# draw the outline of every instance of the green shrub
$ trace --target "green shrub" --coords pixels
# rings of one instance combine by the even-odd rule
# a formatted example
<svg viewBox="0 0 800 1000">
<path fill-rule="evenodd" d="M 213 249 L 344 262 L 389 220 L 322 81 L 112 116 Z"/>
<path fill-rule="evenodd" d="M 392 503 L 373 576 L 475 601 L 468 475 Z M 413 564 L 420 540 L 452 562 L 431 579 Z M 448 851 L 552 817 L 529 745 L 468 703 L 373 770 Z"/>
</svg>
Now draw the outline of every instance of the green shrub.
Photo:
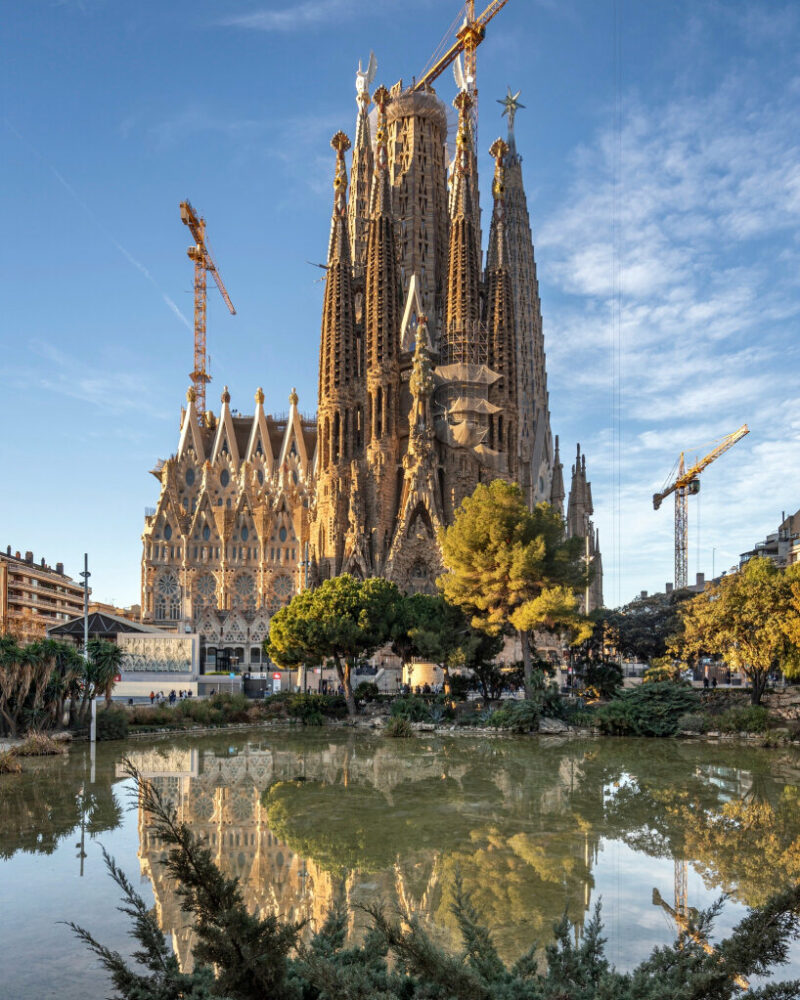
<svg viewBox="0 0 800 1000">
<path fill-rule="evenodd" d="M 395 738 L 408 738 L 413 736 L 413 731 L 411 721 L 405 717 L 399 716 L 395 716 L 389 722 L 386 727 L 385 732 L 387 736 Z"/>
<path fill-rule="evenodd" d="M 325 717 L 340 718 L 347 714 L 347 707 L 344 697 L 337 695 L 324 695 L 313 693 L 298 693 L 291 696 L 288 702 L 287 711 L 289 716 L 298 719 L 305 725 L 322 725 Z"/>
<path fill-rule="evenodd" d="M 538 727 L 539 718 L 542 714 L 540 703 L 536 700 L 525 700 L 527 701 L 512 702 L 497 710 L 491 716 L 488 724 L 496 728 L 508 729 L 514 732 L 521 733 L 528 732 Z"/>
<path fill-rule="evenodd" d="M 371 701 L 375 699 L 380 695 L 380 691 L 377 685 L 372 682 L 363 681 L 358 684 L 354 691 L 354 696 L 357 701 Z"/>
<path fill-rule="evenodd" d="M 128 714 L 123 708 L 111 708 L 97 712 L 97 741 L 104 741 L 125 739 L 128 735 L 129 727 Z"/>
<path fill-rule="evenodd" d="M 700 704 L 699 696 L 688 686 L 667 681 L 651 683 L 622 691 L 619 696 L 596 711 L 594 720 L 603 732 L 615 735 L 662 736 L 673 736 L 678 730 L 678 720 L 684 715 L 697 711 Z"/>
<path fill-rule="evenodd" d="M 450 694 L 453 699 L 457 701 L 461 701 L 466 700 L 468 693 L 473 688 L 472 678 L 461 674 L 450 674 Z"/>
<path fill-rule="evenodd" d="M 709 719 L 707 715 L 701 712 L 691 712 L 683 715 L 678 719 L 677 726 L 679 732 L 684 732 L 700 734 L 708 731 L 709 727 Z"/>
<path fill-rule="evenodd" d="M 391 716 L 398 717 L 406 719 L 411 722 L 416 722 L 427 721 L 429 718 L 429 709 L 428 702 L 422 697 L 418 695 L 400 696 L 394 700 L 391 706 Z"/>
<path fill-rule="evenodd" d="M 766 732 L 769 727 L 769 712 L 764 706 L 750 706 L 733 707 L 728 709 L 717 718 L 716 723 L 718 729 L 723 732 L 738 732 L 761 733 Z"/>
</svg>

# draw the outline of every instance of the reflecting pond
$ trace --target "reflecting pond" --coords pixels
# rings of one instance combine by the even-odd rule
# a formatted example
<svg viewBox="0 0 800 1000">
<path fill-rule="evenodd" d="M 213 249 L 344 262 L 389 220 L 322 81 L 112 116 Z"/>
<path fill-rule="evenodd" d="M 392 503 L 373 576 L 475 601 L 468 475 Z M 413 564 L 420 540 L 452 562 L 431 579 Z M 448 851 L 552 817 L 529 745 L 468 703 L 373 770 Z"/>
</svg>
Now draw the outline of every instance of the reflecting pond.
<svg viewBox="0 0 800 1000">
<path fill-rule="evenodd" d="M 553 923 L 566 913 L 578 930 L 601 897 L 609 959 L 624 969 L 676 936 L 676 919 L 728 892 L 732 899 L 717 927 L 721 935 L 745 910 L 800 876 L 800 754 L 740 747 L 652 740 L 417 738 L 408 741 L 307 729 L 296 734 L 266 733 L 100 744 L 93 763 L 86 745 L 75 746 L 68 757 L 29 761 L 25 775 L 0 777 L 0 995 L 12 998 L 100 999 L 110 992 L 105 975 L 60 920 L 81 922 L 110 946 L 129 953 L 126 919 L 116 911 L 117 892 L 102 866 L 101 844 L 114 856 L 155 910 L 185 968 L 191 966 L 192 930 L 160 863 L 165 851 L 135 806 L 120 764 L 126 755 L 156 784 L 198 836 L 206 839 L 223 871 L 239 877 L 250 906 L 291 919 L 305 918 L 313 929 L 337 898 L 356 904 L 381 899 L 407 913 L 415 913 L 445 946 L 458 944 L 450 904 L 457 871 L 507 959 L 514 959 L 533 942 L 547 943 Z M 800 950 L 780 977 L 800 976 Z M 364 917 L 354 908 L 350 933 L 359 935 Z"/>
</svg>

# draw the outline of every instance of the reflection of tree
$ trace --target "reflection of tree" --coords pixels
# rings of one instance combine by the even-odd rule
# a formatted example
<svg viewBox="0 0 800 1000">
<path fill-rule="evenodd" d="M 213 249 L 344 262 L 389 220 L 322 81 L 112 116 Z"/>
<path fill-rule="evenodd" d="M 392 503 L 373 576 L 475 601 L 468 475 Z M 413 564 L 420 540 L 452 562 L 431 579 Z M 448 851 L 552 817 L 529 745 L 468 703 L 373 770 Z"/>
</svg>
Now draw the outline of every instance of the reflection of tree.
<svg viewBox="0 0 800 1000">
<path fill-rule="evenodd" d="M 800 788 L 784 787 L 774 807 L 770 802 L 749 798 L 727 802 L 717 811 L 695 812 L 686 808 L 678 810 L 678 816 L 686 828 L 686 849 L 695 860 L 707 885 L 721 889 L 751 907 L 762 906 L 778 886 L 788 885 L 800 881 Z"/>
<path fill-rule="evenodd" d="M 111 775 L 100 770 L 94 785 L 81 783 L 84 776 L 78 766 L 77 755 L 73 750 L 71 757 L 56 757 L 36 762 L 23 774 L 4 776 L 0 785 L 0 858 L 10 858 L 19 851 L 40 854 L 51 854 L 62 840 L 85 821 L 87 834 L 94 835 L 117 827 L 121 821 L 122 812 L 112 790 Z"/>
</svg>

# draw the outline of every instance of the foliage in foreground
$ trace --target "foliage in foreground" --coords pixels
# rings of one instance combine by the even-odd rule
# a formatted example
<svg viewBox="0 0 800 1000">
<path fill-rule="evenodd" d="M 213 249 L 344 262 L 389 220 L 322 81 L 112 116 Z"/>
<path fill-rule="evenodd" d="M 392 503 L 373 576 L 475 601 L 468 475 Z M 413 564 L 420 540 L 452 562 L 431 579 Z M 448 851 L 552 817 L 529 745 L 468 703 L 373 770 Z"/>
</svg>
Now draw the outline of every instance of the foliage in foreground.
<svg viewBox="0 0 800 1000">
<path fill-rule="evenodd" d="M 800 930 L 800 887 L 790 888 L 746 915 L 729 936 L 708 953 L 704 948 L 721 905 L 699 916 L 691 931 L 672 947 L 659 948 L 629 975 L 616 972 L 606 960 L 598 907 L 585 929 L 580 944 L 573 944 L 573 931 L 566 918 L 557 926 L 555 939 L 540 962 L 535 947 L 510 968 L 502 962 L 490 935 L 457 880 L 452 908 L 464 943 L 460 954 L 451 955 L 434 944 L 416 920 L 401 921 L 379 907 L 367 908 L 373 924 L 362 945 L 347 948 L 348 915 L 341 905 L 334 907 L 321 929 L 306 943 L 301 936 L 302 926 L 271 916 L 261 919 L 247 910 L 237 880 L 225 877 L 214 864 L 210 851 L 199 843 L 148 783 L 128 764 L 128 773 L 137 780 L 140 806 L 152 815 L 154 831 L 170 849 L 164 864 L 168 875 L 177 881 L 184 910 L 196 919 L 195 972 L 182 974 L 155 917 L 122 872 L 106 854 L 106 865 L 123 894 L 122 911 L 131 917 L 139 949 L 133 954 L 138 967 L 130 968 L 122 956 L 100 944 L 88 931 L 71 924 L 111 975 L 117 998 L 128 1000 L 208 1000 L 212 997 L 233 1000 L 320 1000 L 376 997 L 388 1000 L 639 1000 L 670 998 L 729 1000 L 741 993 L 736 981 L 767 973 L 787 960 L 788 948 Z M 788 1000 L 798 995 L 800 981 L 751 990 L 751 1000 Z"/>
</svg>

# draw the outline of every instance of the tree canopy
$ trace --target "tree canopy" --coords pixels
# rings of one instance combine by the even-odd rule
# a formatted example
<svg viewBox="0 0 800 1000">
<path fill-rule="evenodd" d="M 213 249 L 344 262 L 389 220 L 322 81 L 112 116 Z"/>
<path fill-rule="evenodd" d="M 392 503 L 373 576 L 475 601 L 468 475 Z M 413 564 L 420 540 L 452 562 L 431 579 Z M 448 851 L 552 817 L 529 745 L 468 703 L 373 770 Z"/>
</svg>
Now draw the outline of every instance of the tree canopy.
<svg viewBox="0 0 800 1000">
<path fill-rule="evenodd" d="M 490 485 L 479 484 L 473 494 L 465 499 L 455 513 L 454 523 L 442 531 L 440 537 L 445 565 L 449 571 L 437 581 L 446 599 L 461 608 L 470 616 L 473 626 L 494 634 L 513 628 L 519 633 L 522 647 L 526 692 L 530 698 L 532 672 L 530 642 L 534 630 L 570 631 L 577 640 L 589 634 L 585 620 L 578 612 L 579 602 L 575 592 L 587 584 L 587 571 L 582 562 L 582 543 L 580 538 L 566 539 L 563 518 L 549 504 L 539 504 L 532 512 L 526 505 L 518 485 L 495 479 Z"/>
<path fill-rule="evenodd" d="M 676 646 L 685 657 L 709 655 L 721 657 L 728 666 L 742 672 L 750 682 L 752 704 L 759 704 L 771 671 L 780 670 L 790 679 L 800 675 L 800 563 L 781 571 L 770 559 L 757 557 L 747 562 L 740 572 L 723 577 L 718 584 L 712 584 L 681 607 L 684 635 Z"/>
<path fill-rule="evenodd" d="M 333 661 L 343 688 L 350 716 L 357 714 L 351 682 L 352 669 L 359 658 L 370 656 L 382 645 L 390 640 L 401 600 L 400 593 L 395 585 L 383 579 L 371 578 L 363 581 L 345 574 L 325 581 L 317 589 L 301 591 L 272 618 L 266 649 L 270 657 L 280 666 L 289 667 Z"/>
</svg>

